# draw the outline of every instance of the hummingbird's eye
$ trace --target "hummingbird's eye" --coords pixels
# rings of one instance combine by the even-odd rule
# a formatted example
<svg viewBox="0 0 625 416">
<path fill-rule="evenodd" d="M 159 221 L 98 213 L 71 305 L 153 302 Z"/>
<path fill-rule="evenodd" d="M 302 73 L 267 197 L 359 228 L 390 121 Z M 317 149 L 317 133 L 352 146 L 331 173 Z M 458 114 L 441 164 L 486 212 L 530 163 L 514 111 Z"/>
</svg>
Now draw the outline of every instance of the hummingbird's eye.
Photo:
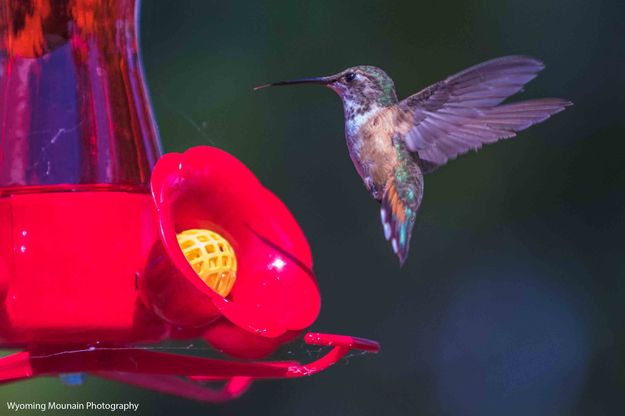
<svg viewBox="0 0 625 416">
<path fill-rule="evenodd" d="M 356 75 L 357 74 L 349 72 L 351 73 L 347 73 L 344 77 L 346 82 L 352 82 L 356 77 Z"/>
</svg>

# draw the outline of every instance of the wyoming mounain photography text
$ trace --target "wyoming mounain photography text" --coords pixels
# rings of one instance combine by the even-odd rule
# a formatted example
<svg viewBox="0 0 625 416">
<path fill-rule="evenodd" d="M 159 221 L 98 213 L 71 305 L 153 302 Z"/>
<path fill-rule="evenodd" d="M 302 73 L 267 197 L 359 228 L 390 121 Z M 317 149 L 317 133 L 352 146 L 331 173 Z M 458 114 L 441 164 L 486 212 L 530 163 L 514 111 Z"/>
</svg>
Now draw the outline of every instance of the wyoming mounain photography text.
<svg viewBox="0 0 625 416">
<path fill-rule="evenodd" d="M 118 411 L 122 412 L 131 411 L 135 412 L 138 410 L 139 404 L 130 402 L 123 403 L 83 402 L 65 403 L 49 402 L 34 402 L 30 403 L 6 402 L 8 410 L 16 412 L 23 411 L 37 410 L 43 412 L 50 410 L 106 410 L 114 412 Z"/>
</svg>

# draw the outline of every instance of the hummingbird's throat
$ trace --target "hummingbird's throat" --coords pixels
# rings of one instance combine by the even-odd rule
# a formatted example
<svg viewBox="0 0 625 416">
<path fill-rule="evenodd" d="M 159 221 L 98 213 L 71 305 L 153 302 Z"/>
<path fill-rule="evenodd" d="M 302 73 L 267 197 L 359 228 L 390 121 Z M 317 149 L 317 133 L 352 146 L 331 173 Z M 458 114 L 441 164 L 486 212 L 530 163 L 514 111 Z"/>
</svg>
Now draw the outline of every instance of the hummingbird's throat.
<svg viewBox="0 0 625 416">
<path fill-rule="evenodd" d="M 374 103 L 369 102 L 365 103 L 354 102 L 346 100 L 344 102 L 345 123 L 347 131 L 355 133 L 360 127 L 366 123 L 383 108 Z"/>
</svg>

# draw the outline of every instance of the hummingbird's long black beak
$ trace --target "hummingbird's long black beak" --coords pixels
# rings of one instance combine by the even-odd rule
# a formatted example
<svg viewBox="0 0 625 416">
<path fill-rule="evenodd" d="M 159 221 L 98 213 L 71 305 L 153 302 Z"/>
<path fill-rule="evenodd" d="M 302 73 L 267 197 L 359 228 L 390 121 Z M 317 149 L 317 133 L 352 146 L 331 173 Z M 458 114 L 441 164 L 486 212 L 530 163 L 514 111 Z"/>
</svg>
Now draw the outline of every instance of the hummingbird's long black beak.
<svg viewBox="0 0 625 416">
<path fill-rule="evenodd" d="M 315 77 L 311 78 L 307 78 L 291 80 L 286 81 L 282 81 L 261 85 L 254 88 L 254 91 L 268 87 L 275 86 L 280 86 L 300 84 L 315 84 L 326 85 L 334 81 L 336 77 Z"/>
</svg>

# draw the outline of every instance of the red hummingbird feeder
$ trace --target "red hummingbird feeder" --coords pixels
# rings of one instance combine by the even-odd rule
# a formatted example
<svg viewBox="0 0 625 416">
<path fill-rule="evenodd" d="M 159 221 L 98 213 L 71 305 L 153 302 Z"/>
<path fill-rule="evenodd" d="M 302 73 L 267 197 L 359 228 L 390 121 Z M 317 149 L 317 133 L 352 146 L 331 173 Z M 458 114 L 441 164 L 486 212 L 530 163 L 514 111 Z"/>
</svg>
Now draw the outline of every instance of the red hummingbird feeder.
<svg viewBox="0 0 625 416">
<path fill-rule="evenodd" d="M 258 361 L 295 338 L 316 319 L 321 301 L 312 269 L 312 258 L 305 236 L 286 207 L 236 158 L 213 147 L 195 147 L 181 154 L 160 155 L 160 145 L 144 84 L 136 34 L 137 0 L 0 0 L 0 348 L 21 348 L 22 352 L 0 358 L 0 382 L 11 382 L 37 376 L 86 373 L 199 400 L 221 401 L 240 396 L 254 379 L 302 377 L 326 369 L 352 349 L 376 352 L 380 348 L 376 342 L 346 336 L 312 333 L 303 336 L 307 344 L 333 347 L 325 356 L 309 364 L 290 361 Z M 149 347 L 169 339 L 199 339 L 236 360 L 206 358 L 152 351 Z M 223 384 L 219 389 L 206 383 L 217 381 Z"/>
</svg>

